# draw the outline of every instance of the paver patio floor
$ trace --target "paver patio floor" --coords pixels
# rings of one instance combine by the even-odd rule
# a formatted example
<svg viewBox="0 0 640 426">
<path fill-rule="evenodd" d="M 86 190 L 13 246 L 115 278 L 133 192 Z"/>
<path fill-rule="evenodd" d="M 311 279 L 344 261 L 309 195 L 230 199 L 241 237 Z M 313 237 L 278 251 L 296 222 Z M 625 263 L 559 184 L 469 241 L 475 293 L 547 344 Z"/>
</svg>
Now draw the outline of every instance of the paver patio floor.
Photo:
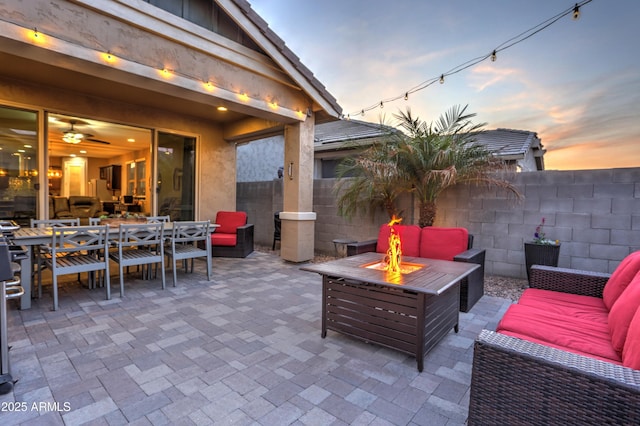
<svg viewBox="0 0 640 426">
<path fill-rule="evenodd" d="M 169 269 L 166 291 L 161 289 L 160 279 L 141 281 L 133 274 L 125 279 L 125 298 L 120 298 L 117 284 L 112 288 L 113 300 L 105 301 L 103 289 L 89 290 L 72 281 L 60 287 L 60 310 L 52 312 L 50 290 L 45 286 L 43 298 L 35 301 L 31 310 L 19 311 L 12 302 L 9 307 L 9 326 L 11 373 L 18 381 L 12 393 L 0 396 L 0 424 L 187 425 L 225 424 L 254 425 L 462 425 L 466 421 L 474 339 L 483 328 L 493 329 L 511 301 L 485 295 L 469 313 L 460 313 L 460 332 L 451 332 L 426 356 L 424 371 L 418 374 L 415 358 L 330 331 L 326 339 L 320 338 L 321 276 L 299 270 L 301 265 L 284 262 L 275 254 L 255 252 L 245 259 L 213 258 L 213 281 L 207 281 L 204 262 L 196 261 L 196 270 L 192 275 L 180 271 L 178 287 L 172 288 Z M 117 282 L 117 268 L 112 269 L 112 284 Z"/>
</svg>

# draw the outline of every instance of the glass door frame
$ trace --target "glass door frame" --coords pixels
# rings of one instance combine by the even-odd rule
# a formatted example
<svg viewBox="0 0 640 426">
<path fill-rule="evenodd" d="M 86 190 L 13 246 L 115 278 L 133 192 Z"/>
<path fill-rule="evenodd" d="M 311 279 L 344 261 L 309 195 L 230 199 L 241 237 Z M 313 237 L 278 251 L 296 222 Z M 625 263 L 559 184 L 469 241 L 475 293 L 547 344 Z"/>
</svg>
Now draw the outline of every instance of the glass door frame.
<svg viewBox="0 0 640 426">
<path fill-rule="evenodd" d="M 152 172 L 153 180 L 153 185 L 148 186 L 148 191 L 153 193 L 154 197 L 153 210 L 153 214 L 157 216 L 159 207 L 158 200 L 159 202 L 158 160 L 159 134 L 163 133 L 175 135 L 183 137 L 194 138 L 195 142 L 194 169 L 193 171 L 195 178 L 194 177 L 193 220 L 199 220 L 200 212 L 199 208 L 200 182 L 200 163 L 201 141 L 202 139 L 200 134 L 184 131 L 178 131 L 171 129 L 157 127 L 153 129 L 152 142 L 152 154 L 153 168 Z"/>
</svg>

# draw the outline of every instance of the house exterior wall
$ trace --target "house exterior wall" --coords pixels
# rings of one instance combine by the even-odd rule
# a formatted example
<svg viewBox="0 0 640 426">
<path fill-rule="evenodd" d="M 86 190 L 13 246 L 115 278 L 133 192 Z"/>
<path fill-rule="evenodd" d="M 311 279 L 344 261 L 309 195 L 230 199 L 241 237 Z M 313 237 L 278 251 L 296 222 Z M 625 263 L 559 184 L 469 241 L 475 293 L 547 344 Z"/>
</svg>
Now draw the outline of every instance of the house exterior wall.
<svg viewBox="0 0 640 426">
<path fill-rule="evenodd" d="M 526 278 L 523 243 L 531 240 L 542 217 L 546 219 L 545 231 L 549 238 L 561 240 L 559 266 L 608 273 L 612 272 L 626 255 L 640 249 L 640 168 L 625 169 L 527 172 L 515 174 L 512 179 L 526 197 L 522 201 L 493 190 L 461 186 L 446 191 L 439 199 L 435 226 L 459 226 L 468 228 L 475 238 L 474 247 L 486 249 L 486 273 L 511 277 Z M 387 221 L 387 216 L 380 212 L 373 218 L 363 216 L 350 221 L 338 216 L 333 191 L 334 179 L 323 179 L 314 181 L 314 208 L 318 215 L 315 230 L 316 252 L 334 253 L 333 238 L 350 238 L 360 241 L 376 237 L 379 225 Z M 270 203 L 268 195 L 260 199 L 261 205 L 253 204 L 251 188 L 260 187 L 259 194 L 278 194 L 275 190 L 280 182 L 238 183 L 238 209 L 252 204 L 248 220 L 264 224 L 265 228 L 256 227 L 255 243 L 271 246 L 273 232 L 272 213 L 277 207 L 276 197 Z M 408 214 L 405 223 L 417 223 L 417 218 L 410 208 L 412 201 L 410 197 L 401 202 Z"/>
<path fill-rule="evenodd" d="M 277 177 L 277 172 L 279 167 L 284 167 L 284 143 L 283 136 L 276 136 L 268 138 L 254 141 L 247 144 L 237 146 L 237 182 L 248 182 L 269 181 Z"/>
<path fill-rule="evenodd" d="M 523 159 L 519 160 L 518 164 L 520 167 L 520 171 L 525 172 L 532 172 L 537 171 L 537 166 L 533 150 L 529 149 L 526 153 Z"/>
<path fill-rule="evenodd" d="M 235 146 L 223 140 L 218 126 L 211 122 L 153 108 L 115 102 L 59 89 L 48 88 L 31 84 L 0 78 L 0 104 L 4 104 L 41 111 L 48 110 L 63 112 L 90 114 L 92 118 L 157 129 L 159 124 L 163 124 L 161 130 L 169 130 L 173 132 L 199 136 L 197 174 L 197 194 L 196 219 L 214 219 L 217 210 L 233 210 L 235 206 Z M 217 182 L 210 186 L 205 182 Z M 41 173 L 42 180 L 47 173 Z"/>
</svg>

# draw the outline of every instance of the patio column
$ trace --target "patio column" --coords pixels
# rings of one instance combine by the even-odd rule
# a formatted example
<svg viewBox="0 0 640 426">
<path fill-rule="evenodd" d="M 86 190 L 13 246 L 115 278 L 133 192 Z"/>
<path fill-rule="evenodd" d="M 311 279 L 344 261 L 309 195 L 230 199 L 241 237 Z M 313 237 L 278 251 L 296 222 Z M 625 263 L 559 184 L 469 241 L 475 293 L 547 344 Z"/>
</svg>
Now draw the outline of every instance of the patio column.
<svg viewBox="0 0 640 426">
<path fill-rule="evenodd" d="M 284 153 L 284 165 L 283 210 L 280 214 L 281 224 L 281 257 L 285 260 L 296 262 L 302 262 L 312 259 L 314 255 L 314 230 L 316 215 L 313 211 L 313 177 L 314 155 L 314 129 L 315 125 L 313 117 L 309 117 L 304 122 L 285 126 L 284 137 L 285 142 Z"/>
</svg>

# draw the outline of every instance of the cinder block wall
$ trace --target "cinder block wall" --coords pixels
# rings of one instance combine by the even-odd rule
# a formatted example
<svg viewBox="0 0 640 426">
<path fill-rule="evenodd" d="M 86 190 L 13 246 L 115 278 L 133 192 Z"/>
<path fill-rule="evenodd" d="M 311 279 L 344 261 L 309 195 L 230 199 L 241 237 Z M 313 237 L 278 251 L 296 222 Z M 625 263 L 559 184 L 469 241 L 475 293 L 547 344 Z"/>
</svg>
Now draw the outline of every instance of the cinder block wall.
<svg viewBox="0 0 640 426">
<path fill-rule="evenodd" d="M 523 243 L 532 239 L 535 229 L 543 216 L 546 220 L 545 232 L 549 238 L 561 240 L 559 266 L 611 273 L 621 260 L 632 251 L 640 250 L 640 168 L 602 170 L 529 172 L 513 175 L 513 180 L 525 197 L 519 201 L 495 189 L 461 186 L 447 191 L 438 199 L 437 226 L 460 226 L 468 228 L 475 237 L 474 247 L 487 249 L 486 272 L 490 274 L 525 278 Z M 334 253 L 334 246 L 332 240 L 336 238 L 350 238 L 356 240 L 375 238 L 379 225 L 389 220 L 384 212 L 379 212 L 374 217 L 362 216 L 348 221 L 338 216 L 333 191 L 334 179 L 323 179 L 314 181 L 314 209 L 318 216 L 315 228 L 315 246 L 317 252 Z M 273 212 L 281 210 L 282 192 L 281 181 L 270 182 L 239 183 L 237 193 L 238 209 L 247 211 L 251 221 L 256 224 L 256 243 L 271 246 L 273 233 Z M 405 222 L 417 223 L 417 206 L 412 208 L 413 200 L 408 195 L 401 203 L 405 211 Z"/>
</svg>

